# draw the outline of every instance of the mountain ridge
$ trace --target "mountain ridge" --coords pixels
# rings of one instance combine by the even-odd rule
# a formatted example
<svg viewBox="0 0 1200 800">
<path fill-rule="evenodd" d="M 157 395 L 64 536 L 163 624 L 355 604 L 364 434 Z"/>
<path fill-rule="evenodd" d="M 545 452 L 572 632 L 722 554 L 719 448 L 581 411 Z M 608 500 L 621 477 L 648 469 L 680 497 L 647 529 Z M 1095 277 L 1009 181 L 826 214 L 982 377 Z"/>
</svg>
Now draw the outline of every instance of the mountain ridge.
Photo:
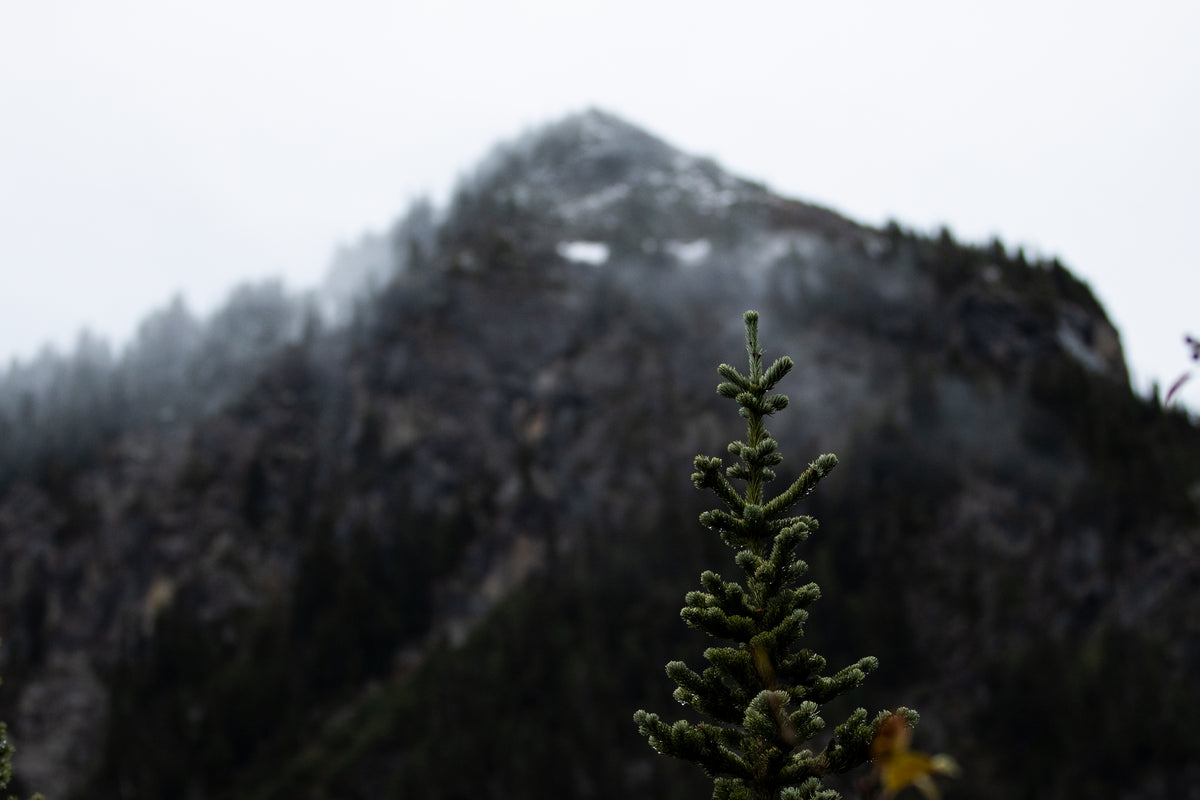
<svg viewBox="0 0 1200 800">
<path fill-rule="evenodd" d="M 674 642 L 678 594 L 725 554 L 698 541 L 697 503 L 687 479 L 691 458 L 729 439 L 712 366 L 741 352 L 741 311 L 759 307 L 769 348 L 797 362 L 785 388 L 795 410 L 772 431 L 789 457 L 781 476 L 818 452 L 837 451 L 844 464 L 815 511 L 832 532 L 813 557 L 814 577 L 845 610 L 816 634 L 836 653 L 877 642 L 883 667 L 878 698 L 923 708 L 934 735 L 956 743 L 978 797 L 1028 790 L 1024 777 L 1003 774 L 1007 757 L 1064 769 L 1051 791 L 1070 796 L 1097 761 L 1112 757 L 1149 796 L 1164 796 L 1197 768 L 1193 757 L 1169 748 L 1141 766 L 1113 754 L 1125 737 L 1113 733 L 1090 754 L 1075 744 L 1079 709 L 1126 665 L 1119 653 L 1146 648 L 1164 679 L 1130 694 L 1155 724 L 1139 728 L 1125 707 L 1104 718 L 1117 730 L 1187 732 L 1168 700 L 1193 696 L 1182 676 L 1200 659 L 1196 601 L 1178 593 L 1200 574 L 1189 538 L 1198 529 L 1199 435 L 1186 416 L 1132 395 L 1117 333 L 1087 287 L 1057 262 L 1031 264 L 998 244 L 977 248 L 888 226 L 878 231 L 738 179 L 602 112 L 589 111 L 500 147 L 439 212 L 418 206 L 386 235 L 391 274 L 331 325 L 282 304 L 271 291 L 248 295 L 226 315 L 204 358 L 151 398 L 182 397 L 193 411 L 101 429 L 86 459 L 59 449 L 0 483 L 0 615 L 4 636 L 1 709 L 19 746 L 17 773 L 27 786 L 62 796 L 344 796 L 484 793 L 510 797 L 537 772 L 501 746 L 515 740 L 546 761 L 545 791 L 585 797 L 604 790 L 680 798 L 693 783 L 645 757 L 621 707 L 661 707 L 657 678 Z M 1083 675 L 1066 688 L 1034 672 L 1028 697 L 1059 705 L 1062 722 L 1046 731 L 1045 756 L 1023 746 L 1021 678 L 1047 656 Z M 439 675 L 479 681 L 506 737 L 480 735 L 455 721 L 476 714 Z M 65 418 L 87 435 L 100 416 L 48 407 L 34 430 L 48 437 Z M 578 262 L 559 247 L 574 241 L 606 245 L 603 263 Z M 559 704 L 608 734 L 552 721 Z M 115 398 L 122 383 L 102 370 L 88 379 Z M 21 403 L 1 404 L 0 424 L 17 430 Z M 594 642 L 580 641 L 573 614 L 596 628 Z M 524 660 L 543 670 L 527 680 L 512 673 Z M 163 329 L 192 330 L 177 311 Z M 474 756 L 492 775 L 463 767 Z M 533 721 L 558 733 L 546 741 Z"/>
</svg>

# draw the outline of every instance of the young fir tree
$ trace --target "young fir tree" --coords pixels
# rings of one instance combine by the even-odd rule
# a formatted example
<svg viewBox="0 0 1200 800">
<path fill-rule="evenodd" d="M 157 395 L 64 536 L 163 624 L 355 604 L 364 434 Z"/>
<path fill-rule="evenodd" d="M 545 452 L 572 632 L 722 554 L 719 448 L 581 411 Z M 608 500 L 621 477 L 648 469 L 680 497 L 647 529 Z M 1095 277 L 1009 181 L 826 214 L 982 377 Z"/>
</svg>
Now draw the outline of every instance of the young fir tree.
<svg viewBox="0 0 1200 800">
<path fill-rule="evenodd" d="M 819 456 L 787 489 L 768 500 L 763 491 L 782 459 L 763 419 L 788 405 L 787 396 L 769 393 L 794 365 L 785 355 L 763 371 L 755 311 L 744 314 L 749 360 L 748 376 L 723 363 L 718 394 L 736 401 L 748 425 L 747 441 L 733 441 L 727 449 L 741 460 L 723 471 L 721 458 L 697 456 L 692 480 L 699 489 L 711 489 L 729 509 L 704 511 L 699 520 L 737 551 L 736 563 L 745 573 L 745 582 L 726 581 L 710 570 L 701 575 L 702 590 L 687 593 L 681 615 L 687 624 L 731 644 L 708 648 L 703 654 L 710 665 L 698 674 L 681 661 L 669 662 L 666 673 L 678 684 L 673 697 L 714 722 L 662 722 L 657 715 L 639 709 L 634 718 L 640 731 L 658 752 L 698 763 L 715 781 L 713 800 L 833 800 L 841 795 L 821 784 L 824 775 L 844 773 L 867 762 L 875 732 L 895 715 L 884 711 L 871 720 L 861 707 L 836 729 L 833 737 L 819 753 L 804 746 L 826 726 L 819 714 L 822 704 L 859 686 L 878 661 L 868 656 L 830 676 L 824 676 L 825 659 L 808 649 L 797 649 L 810 604 L 820 596 L 816 583 L 797 586 L 808 565 L 796 555 L 797 547 L 818 527 L 814 518 L 788 514 L 838 462 L 833 454 Z M 894 714 L 914 726 L 916 713 L 902 708 Z M 745 481 L 742 493 L 730 481 Z"/>
</svg>

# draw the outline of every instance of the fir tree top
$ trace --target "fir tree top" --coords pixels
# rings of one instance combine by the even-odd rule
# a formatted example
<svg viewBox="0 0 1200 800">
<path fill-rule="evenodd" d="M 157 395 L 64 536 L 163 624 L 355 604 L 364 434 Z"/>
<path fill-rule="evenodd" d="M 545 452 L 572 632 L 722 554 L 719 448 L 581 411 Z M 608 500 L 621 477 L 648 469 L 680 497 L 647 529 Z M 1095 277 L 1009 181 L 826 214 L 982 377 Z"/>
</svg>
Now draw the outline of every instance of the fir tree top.
<svg viewBox="0 0 1200 800">
<path fill-rule="evenodd" d="M 747 440 L 731 442 L 727 450 L 740 460 L 724 470 L 721 458 L 696 456 L 693 481 L 698 488 L 712 490 L 727 507 L 703 512 L 699 521 L 738 551 L 734 560 L 745 574 L 743 582 L 727 581 L 711 570 L 701 574 L 702 591 L 688 591 L 681 615 L 687 624 L 729 644 L 707 648 L 703 655 L 710 665 L 698 674 L 681 661 L 671 661 L 665 669 L 678 685 L 673 697 L 713 721 L 664 723 L 657 715 L 639 709 L 634 718 L 640 731 L 658 752 L 695 762 L 714 778 L 714 800 L 833 800 L 840 795 L 820 782 L 824 775 L 844 773 L 867 762 L 876 729 L 892 715 L 883 711 L 870 721 L 864 708 L 854 711 L 819 753 L 807 746 L 826 724 L 819 714 L 822 704 L 858 686 L 879 664 L 867 656 L 827 677 L 824 657 L 798 646 L 810 604 L 820 596 L 816 583 L 797 585 L 808 568 L 796 550 L 818 526 L 811 516 L 790 516 L 792 509 L 838 464 L 834 454 L 820 455 L 789 487 L 768 500 L 764 491 L 783 459 L 765 426 L 764 418 L 787 407 L 788 397 L 770 392 L 794 365 L 789 357 L 780 357 L 764 371 L 755 310 L 744 314 L 749 371 L 745 376 L 728 364 L 720 364 L 718 394 L 736 401 L 747 424 Z M 916 713 L 902 708 L 897 713 L 910 724 L 916 724 Z M 740 493 L 733 482 L 745 483 Z"/>
</svg>

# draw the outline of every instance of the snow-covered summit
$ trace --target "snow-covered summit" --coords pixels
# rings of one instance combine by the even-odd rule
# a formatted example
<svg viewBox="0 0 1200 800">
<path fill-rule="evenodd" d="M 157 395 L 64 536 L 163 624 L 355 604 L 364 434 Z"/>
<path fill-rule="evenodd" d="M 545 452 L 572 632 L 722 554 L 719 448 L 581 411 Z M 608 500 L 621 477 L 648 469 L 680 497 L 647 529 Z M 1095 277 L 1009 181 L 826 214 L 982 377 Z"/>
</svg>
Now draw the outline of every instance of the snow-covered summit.
<svg viewBox="0 0 1200 800">
<path fill-rule="evenodd" d="M 763 205 L 773 198 L 764 187 L 730 175 L 710 159 L 688 155 L 638 127 L 610 113 L 594 108 L 536 129 L 494 149 L 461 189 L 494 198 L 501 197 L 518 206 L 553 216 L 567 223 L 600 230 L 627 227 L 631 217 L 654 216 L 661 233 L 682 238 L 704 235 L 695 218 L 726 218 L 734 206 Z"/>
</svg>

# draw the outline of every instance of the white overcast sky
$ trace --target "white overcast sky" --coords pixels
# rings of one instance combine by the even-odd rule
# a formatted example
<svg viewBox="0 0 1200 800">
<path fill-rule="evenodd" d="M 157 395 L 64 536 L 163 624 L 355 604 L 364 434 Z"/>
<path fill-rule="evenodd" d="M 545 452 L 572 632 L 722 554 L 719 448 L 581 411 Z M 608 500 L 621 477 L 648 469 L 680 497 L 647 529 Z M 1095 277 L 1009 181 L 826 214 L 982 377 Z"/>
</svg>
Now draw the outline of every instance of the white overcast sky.
<svg viewBox="0 0 1200 800">
<path fill-rule="evenodd" d="M 874 225 L 890 217 L 924 232 L 946 223 L 962 240 L 983 241 L 995 235 L 1034 254 L 1059 257 L 1094 288 L 1119 326 L 1139 390 L 1155 377 L 1165 386 L 1189 366 L 1181 335 L 1200 332 L 1200 234 L 1200 2 L 913 1 L 659 2 L 652 0 L 510 0 L 503 2 L 172 0 L 0 0 L 0 364 L 33 356 L 46 341 L 68 350 L 84 326 L 121 346 L 144 314 L 181 292 L 195 311 L 208 312 L 241 280 L 280 276 L 295 290 L 320 280 L 335 246 L 384 227 L 422 193 L 440 201 L 496 140 L 593 105 L 619 114 L 689 152 L 711 156 L 736 173 Z M 1187 398 L 1200 406 L 1200 374 Z"/>
</svg>

